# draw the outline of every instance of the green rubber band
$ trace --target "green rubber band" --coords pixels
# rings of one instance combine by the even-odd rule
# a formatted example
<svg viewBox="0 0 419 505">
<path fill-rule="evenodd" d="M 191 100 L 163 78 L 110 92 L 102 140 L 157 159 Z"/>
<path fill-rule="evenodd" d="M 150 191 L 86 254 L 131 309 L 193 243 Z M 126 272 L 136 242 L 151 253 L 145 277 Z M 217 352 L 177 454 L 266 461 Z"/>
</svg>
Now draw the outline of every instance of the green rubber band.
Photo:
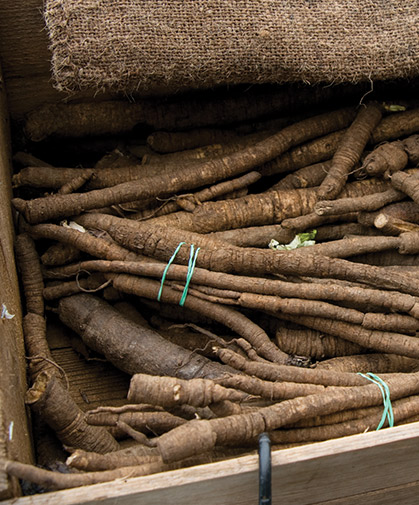
<svg viewBox="0 0 419 505">
<path fill-rule="evenodd" d="M 382 394 L 383 398 L 384 409 L 382 417 L 379 424 L 376 429 L 377 431 L 381 429 L 387 419 L 389 427 L 394 427 L 394 416 L 391 402 L 390 397 L 390 391 L 388 386 L 381 378 L 376 375 L 372 373 L 362 374 L 364 373 L 357 373 L 361 376 L 369 380 L 375 384 L 379 387 Z"/>
<path fill-rule="evenodd" d="M 186 243 L 184 242 L 180 242 L 177 247 L 171 258 L 169 260 L 164 270 L 162 275 L 160 287 L 157 298 L 157 301 L 160 301 L 163 287 L 167 273 L 168 270 L 175 258 L 182 245 Z"/>
<path fill-rule="evenodd" d="M 194 245 L 192 244 L 191 246 L 188 267 L 187 276 L 185 285 L 184 289 L 179 305 L 182 306 L 184 305 L 187 295 L 190 282 L 192 278 L 198 253 L 200 249 L 199 246 L 196 250 L 194 255 Z"/>
</svg>

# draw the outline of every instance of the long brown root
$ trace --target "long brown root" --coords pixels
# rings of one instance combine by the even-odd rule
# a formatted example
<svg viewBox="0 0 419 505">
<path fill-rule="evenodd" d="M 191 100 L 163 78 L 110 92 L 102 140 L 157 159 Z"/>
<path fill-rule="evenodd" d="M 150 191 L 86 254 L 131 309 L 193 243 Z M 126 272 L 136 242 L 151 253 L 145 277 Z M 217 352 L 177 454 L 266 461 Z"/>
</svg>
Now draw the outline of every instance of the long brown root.
<svg viewBox="0 0 419 505">
<path fill-rule="evenodd" d="M 177 379 L 170 377 L 156 377 L 143 374 L 137 374 L 132 377 L 127 398 L 132 402 L 139 403 L 147 402 L 169 408 L 184 403 L 198 407 L 203 407 L 226 400 L 235 401 L 240 401 L 245 399 L 246 395 L 240 393 L 234 389 L 229 389 L 216 384 L 212 381 L 203 379 L 192 379 L 188 381 Z"/>
<path fill-rule="evenodd" d="M 219 419 L 191 421 L 158 438 L 157 445 L 164 462 L 176 461 L 197 454 L 203 449 L 209 452 L 216 445 L 235 444 L 242 443 L 246 440 L 253 439 L 262 432 L 273 430 L 292 422 L 321 413 L 331 413 L 350 408 L 378 405 L 382 402 L 381 390 L 374 384 L 362 386 L 358 386 L 317 394 L 284 401 L 249 413 Z M 387 384 L 390 390 L 392 400 L 419 393 L 418 373 L 399 378 L 388 379 Z"/>
<path fill-rule="evenodd" d="M 132 375 L 138 373 L 161 374 L 183 378 L 200 377 L 215 377 L 225 372 L 224 366 L 192 353 L 162 338 L 158 333 L 132 322 L 120 314 L 103 300 L 88 294 L 79 294 L 59 300 L 59 314 L 61 321 L 79 334 L 89 347 L 104 355 L 112 363 L 120 369 Z"/>
<path fill-rule="evenodd" d="M 350 172 L 359 160 L 372 132 L 380 121 L 382 116 L 381 107 L 375 103 L 371 103 L 361 108 L 355 120 L 345 133 L 332 161 L 332 165 L 326 177 L 321 184 L 318 191 L 319 199 L 333 199 L 341 192 Z"/>
<path fill-rule="evenodd" d="M 113 451 L 118 449 L 119 445 L 109 432 L 103 428 L 89 425 L 87 424 L 84 413 L 79 409 L 71 398 L 68 392 L 53 376 L 49 376 L 46 372 L 40 372 L 32 388 L 27 391 L 26 398 L 26 403 L 45 420 L 45 421 L 56 433 L 59 439 L 67 446 L 73 448 L 82 448 L 102 453 Z"/>
</svg>

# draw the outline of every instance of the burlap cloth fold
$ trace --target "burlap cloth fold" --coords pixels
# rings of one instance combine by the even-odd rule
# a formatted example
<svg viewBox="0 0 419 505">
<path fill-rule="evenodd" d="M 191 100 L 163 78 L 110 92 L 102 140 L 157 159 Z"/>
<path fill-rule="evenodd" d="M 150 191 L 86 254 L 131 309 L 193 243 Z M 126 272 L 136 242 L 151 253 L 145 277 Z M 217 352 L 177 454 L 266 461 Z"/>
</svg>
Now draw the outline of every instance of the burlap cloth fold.
<svg viewBox="0 0 419 505">
<path fill-rule="evenodd" d="M 162 90 L 169 92 L 187 88 L 204 88 L 222 84 L 303 82 L 316 83 L 334 83 L 407 78 L 419 75 L 419 1 L 385 0 L 294 0 L 46 0 L 45 15 L 52 54 L 52 70 L 57 89 L 66 90 L 90 89 L 124 91 L 128 93 Z"/>
</svg>

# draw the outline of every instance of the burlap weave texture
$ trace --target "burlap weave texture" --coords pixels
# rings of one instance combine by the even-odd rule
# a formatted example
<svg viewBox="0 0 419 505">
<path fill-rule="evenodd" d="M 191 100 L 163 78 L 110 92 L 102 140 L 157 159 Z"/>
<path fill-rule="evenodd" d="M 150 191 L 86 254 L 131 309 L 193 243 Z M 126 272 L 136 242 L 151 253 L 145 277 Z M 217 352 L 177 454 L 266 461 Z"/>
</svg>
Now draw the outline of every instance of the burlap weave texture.
<svg viewBox="0 0 419 505">
<path fill-rule="evenodd" d="M 414 77 L 419 75 L 419 1 L 385 0 L 279 0 L 46 0 L 45 19 L 50 38 L 53 76 L 58 89 L 70 90 L 87 89 L 107 89 L 131 93 L 159 90 L 171 92 L 186 88 L 204 88 L 222 84 L 303 82 L 316 83 L 339 83 Z"/>
</svg>

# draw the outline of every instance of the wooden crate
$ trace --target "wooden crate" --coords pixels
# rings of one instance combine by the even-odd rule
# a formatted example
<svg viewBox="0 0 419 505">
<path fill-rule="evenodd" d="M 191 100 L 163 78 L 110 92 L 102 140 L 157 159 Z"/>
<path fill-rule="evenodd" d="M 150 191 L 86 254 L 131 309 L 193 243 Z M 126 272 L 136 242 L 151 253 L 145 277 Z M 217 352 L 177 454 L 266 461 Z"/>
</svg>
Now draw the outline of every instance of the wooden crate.
<svg viewBox="0 0 419 505">
<path fill-rule="evenodd" d="M 39 0 L 19 0 L 2 7 L 5 14 L 0 21 L 0 51 L 6 69 L 9 104 L 6 103 L 3 81 L 0 76 L 0 279 L 0 300 L 15 317 L 0 321 L 0 455 L 24 462 L 33 462 L 29 424 L 23 397 L 26 389 L 24 348 L 22 336 L 19 291 L 13 254 L 13 224 L 9 202 L 11 197 L 10 178 L 11 171 L 8 108 L 17 119 L 29 109 L 47 100 L 60 99 L 49 83 L 45 34 L 40 29 Z M 273 470 L 273 503 L 292 505 L 365 505 L 369 504 L 390 505 L 414 505 L 418 504 L 419 480 L 419 422 L 389 429 L 274 452 L 272 456 Z M 144 505 L 201 503 L 205 505 L 252 505 L 258 502 L 258 456 L 243 456 L 236 459 L 143 477 L 120 479 L 115 482 L 62 491 L 17 498 L 18 484 L 0 472 L 0 499 L 4 505 L 36 505 L 109 504 L 128 505 L 140 503 Z M 23 18 L 30 21 L 25 34 L 33 37 L 20 37 L 17 29 Z M 17 49 L 13 53 L 9 46 L 15 41 Z"/>
<path fill-rule="evenodd" d="M 272 456 L 273 468 L 273 503 L 292 505 L 314 505 L 385 504 L 414 505 L 418 502 L 419 480 L 419 422 L 399 427 L 274 452 Z M 68 504 L 91 504 L 95 503 L 127 505 L 139 503 L 146 505 L 165 503 L 182 504 L 201 502 L 206 505 L 248 505 L 258 503 L 258 456 L 245 456 L 232 460 L 189 468 L 145 477 L 121 479 L 115 482 L 19 498 L 12 498 L 17 491 L 16 483 L 0 473 L 0 497 L 5 505 Z M 0 285 L 0 300 L 16 316 L 9 320 L 1 320 L 0 417 L 0 455 L 26 462 L 32 461 L 29 433 L 23 399 L 25 388 L 24 357 L 18 287 L 13 256 L 12 218 L 9 205 L 10 195 L 10 175 L 9 136 L 6 105 L 2 88 L 0 132 L 0 203 L 2 207 L 0 240 L 2 256 L 0 262 L 2 281 Z"/>
<path fill-rule="evenodd" d="M 418 466 L 419 422 L 402 427 L 396 427 L 379 432 L 357 435 L 337 440 L 313 444 L 302 447 L 274 452 L 272 456 L 273 470 L 273 504 L 302 505 L 401 505 L 417 505 L 419 491 Z M 258 501 L 258 467 L 257 456 L 247 456 L 233 460 L 143 477 L 119 480 L 111 484 L 107 483 L 69 490 L 5 501 L 3 505 L 74 505 L 78 504 L 125 505 L 157 505 L 168 503 L 175 505 L 201 503 L 205 505 L 256 505 Z"/>
</svg>

